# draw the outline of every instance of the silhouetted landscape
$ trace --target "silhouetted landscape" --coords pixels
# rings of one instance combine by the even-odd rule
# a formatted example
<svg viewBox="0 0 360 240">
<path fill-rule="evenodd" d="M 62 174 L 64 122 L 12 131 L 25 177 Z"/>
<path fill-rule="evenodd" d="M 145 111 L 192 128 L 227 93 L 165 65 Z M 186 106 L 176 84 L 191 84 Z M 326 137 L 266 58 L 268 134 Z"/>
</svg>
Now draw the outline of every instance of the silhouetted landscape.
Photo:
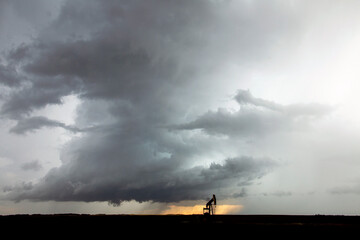
<svg viewBox="0 0 360 240">
<path fill-rule="evenodd" d="M 76 214 L 65 214 L 43 215 L 33 214 L 35 215 L 16 215 L 0 216 L 0 223 L 2 227 L 7 227 L 20 226 L 24 229 L 40 230 L 63 229 L 67 231 L 82 232 L 86 235 L 94 233 L 113 233 L 119 230 L 139 229 L 139 231 L 152 229 L 157 231 L 168 230 L 178 230 L 183 234 L 188 230 L 198 230 L 202 232 L 204 229 L 204 234 L 223 233 L 236 233 L 247 234 L 252 233 L 259 234 L 274 233 L 283 235 L 288 233 L 305 234 L 315 234 L 356 233 L 360 228 L 360 216 L 337 216 L 315 215 L 214 215 L 210 216 L 200 215 L 98 215 Z"/>
<path fill-rule="evenodd" d="M 199 240 L 268 239 L 257 236 L 270 233 L 290 239 L 301 235 L 304 240 L 318 233 L 321 237 L 340 233 L 342 240 L 347 232 L 353 238 L 360 230 L 360 153 L 359 149 L 360 129 L 360 1 L 243 0 L 0 0 L 0 230 L 29 240 L 31 234 L 37 237 L 88 240 L 96 233 L 100 239 L 138 239 L 140 234 L 149 239 L 163 234 L 166 238 L 190 240 L 194 231 L 200 233 Z M 242 215 L 257 213 L 278 215 Z M 214 232 L 221 237 L 213 239 Z"/>
</svg>

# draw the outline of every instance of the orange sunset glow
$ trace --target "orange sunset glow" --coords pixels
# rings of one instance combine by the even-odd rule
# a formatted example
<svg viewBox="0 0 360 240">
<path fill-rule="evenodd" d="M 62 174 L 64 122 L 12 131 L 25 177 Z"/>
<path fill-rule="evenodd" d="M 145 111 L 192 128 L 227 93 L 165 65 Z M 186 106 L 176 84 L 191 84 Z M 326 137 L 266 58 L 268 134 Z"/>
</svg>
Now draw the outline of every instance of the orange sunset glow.
<svg viewBox="0 0 360 240">
<path fill-rule="evenodd" d="M 204 205 L 184 206 L 170 205 L 169 208 L 161 212 L 161 214 L 182 214 L 186 215 L 197 214 L 203 214 L 203 209 Z M 240 212 L 244 206 L 240 205 L 218 205 L 220 206 L 216 206 L 216 214 L 222 215 L 223 214 L 236 214 Z"/>
</svg>

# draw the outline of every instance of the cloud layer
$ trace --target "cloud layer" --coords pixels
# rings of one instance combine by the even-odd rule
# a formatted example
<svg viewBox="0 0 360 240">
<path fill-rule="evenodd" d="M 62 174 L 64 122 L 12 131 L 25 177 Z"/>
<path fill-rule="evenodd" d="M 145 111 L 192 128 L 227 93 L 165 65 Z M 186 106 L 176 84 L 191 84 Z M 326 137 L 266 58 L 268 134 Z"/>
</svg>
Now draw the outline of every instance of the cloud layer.
<svg viewBox="0 0 360 240">
<path fill-rule="evenodd" d="M 234 191 L 238 191 L 239 188 L 250 184 L 254 180 L 269 172 L 274 166 L 274 162 L 269 159 L 256 159 L 249 157 L 239 157 L 241 158 L 226 159 L 223 164 L 212 164 L 208 167 L 204 167 L 200 166 L 187 169 L 180 169 L 167 160 L 162 160 L 155 163 L 138 167 L 127 167 L 127 172 L 123 172 L 122 161 L 115 162 L 110 162 L 112 170 L 105 168 L 103 163 L 95 159 L 86 161 L 91 161 L 92 166 L 85 169 L 83 161 L 73 162 L 72 168 L 65 165 L 58 169 L 51 171 L 47 175 L 39 184 L 11 189 L 10 198 L 16 201 L 27 199 L 39 201 L 55 200 L 56 201 L 108 201 L 115 205 L 119 204 L 123 201 L 135 200 L 141 202 L 146 201 L 169 202 L 177 202 L 183 200 L 205 199 L 214 189 L 218 189 L 218 193 L 224 197 Z M 107 162 L 108 165 L 110 160 L 102 160 Z M 99 168 L 96 171 L 92 168 Z"/>
<path fill-rule="evenodd" d="M 74 132 L 78 132 L 83 131 L 76 127 L 70 126 L 58 121 L 49 119 L 45 117 L 41 116 L 33 116 L 35 117 L 31 117 L 24 119 L 18 120 L 17 124 L 13 127 L 9 131 L 16 134 L 24 134 L 30 131 L 35 131 L 44 127 L 58 127 Z"/>
<path fill-rule="evenodd" d="M 270 45 L 278 40 L 285 32 L 289 32 L 296 23 L 289 13 L 273 5 L 261 3 L 236 3 L 229 1 L 131 1 L 66 1 L 59 16 L 30 43 L 22 44 L 6 53 L 0 65 L 0 83 L 8 90 L 2 97 L 1 115 L 16 122 L 10 131 L 19 134 L 37 131 L 43 128 L 59 127 L 74 132 L 83 133 L 68 142 L 61 152 L 62 166 L 52 169 L 38 182 L 7 188 L 8 198 L 17 201 L 28 199 L 38 201 L 109 201 L 115 205 L 128 200 L 167 202 L 186 200 L 203 199 L 215 191 L 224 198 L 244 195 L 243 187 L 250 185 L 270 171 L 277 163 L 270 157 L 248 156 L 240 151 L 231 151 L 216 135 L 227 135 L 231 141 L 248 136 L 256 136 L 297 129 L 315 118 L 321 117 L 332 111 L 328 106 L 316 104 L 302 104 L 284 105 L 253 96 L 249 91 L 233 88 L 232 92 L 238 91 L 234 99 L 240 106 L 240 111 L 232 112 L 220 108 L 216 111 L 208 111 L 228 92 L 220 86 L 230 85 L 227 79 L 211 79 L 230 63 L 247 64 L 258 61 L 271 52 Z M 70 126 L 54 119 L 34 115 L 35 111 L 50 105 L 63 104 L 63 98 L 70 95 L 78 96 L 82 102 L 77 111 L 76 123 Z M 252 14 L 245 13 L 255 10 L 262 15 L 261 20 Z M 202 129 L 206 134 L 197 134 L 196 129 Z M 286 15 L 287 21 L 280 20 Z"/>
<path fill-rule="evenodd" d="M 294 130 L 301 129 L 309 123 L 309 121 L 330 114 L 333 109 L 329 105 L 325 105 L 316 103 L 308 104 L 299 104 L 283 105 L 270 101 L 261 98 L 257 98 L 252 95 L 249 90 L 238 90 L 234 98 L 240 106 L 239 110 L 234 112 L 221 108 L 215 111 L 209 111 L 188 123 L 173 126 L 172 129 L 183 130 L 189 130 L 200 129 L 209 134 L 214 135 L 223 135 L 242 138 L 250 136 L 263 136 L 273 132 L 288 132 Z"/>
</svg>

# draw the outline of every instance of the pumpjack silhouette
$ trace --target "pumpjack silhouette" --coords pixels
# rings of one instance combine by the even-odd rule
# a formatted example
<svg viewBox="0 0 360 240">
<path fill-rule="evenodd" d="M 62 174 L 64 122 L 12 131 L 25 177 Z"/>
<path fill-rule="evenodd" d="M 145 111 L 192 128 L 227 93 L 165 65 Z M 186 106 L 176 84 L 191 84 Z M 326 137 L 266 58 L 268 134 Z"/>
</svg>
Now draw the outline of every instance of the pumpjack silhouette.
<svg viewBox="0 0 360 240">
<path fill-rule="evenodd" d="M 214 193 L 212 199 L 210 199 L 208 203 L 207 203 L 205 208 L 203 208 L 203 214 L 206 215 L 213 215 L 215 214 L 216 206 L 216 198 Z"/>
</svg>

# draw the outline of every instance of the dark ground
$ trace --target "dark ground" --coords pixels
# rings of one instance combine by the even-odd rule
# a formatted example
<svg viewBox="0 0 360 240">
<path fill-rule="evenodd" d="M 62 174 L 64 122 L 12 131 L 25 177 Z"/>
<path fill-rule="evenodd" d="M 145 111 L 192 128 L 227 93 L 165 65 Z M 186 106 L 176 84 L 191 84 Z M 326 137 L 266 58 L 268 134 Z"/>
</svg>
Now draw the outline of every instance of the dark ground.
<svg viewBox="0 0 360 240">
<path fill-rule="evenodd" d="M 194 215 L 101 215 L 57 214 L 55 215 L 18 215 L 0 216 L 0 228 L 5 232 L 11 229 L 14 233 L 25 234 L 43 234 L 46 232 L 52 232 L 51 236 L 55 237 L 60 235 L 69 236 L 79 235 L 84 236 L 95 236 L 100 234 L 103 237 L 107 235 L 112 238 L 117 235 L 121 236 L 125 233 L 129 233 L 133 236 L 150 236 L 158 234 L 164 236 L 170 231 L 172 237 L 183 236 L 195 233 L 199 236 L 211 236 L 215 235 L 219 236 L 223 236 L 232 234 L 233 238 L 246 238 L 243 236 L 260 236 L 269 235 L 294 237 L 299 236 L 336 236 L 336 234 L 347 235 L 357 237 L 360 233 L 360 216 L 329 216 L 317 215 L 313 216 L 307 215 L 219 215 L 212 216 Z"/>
</svg>

